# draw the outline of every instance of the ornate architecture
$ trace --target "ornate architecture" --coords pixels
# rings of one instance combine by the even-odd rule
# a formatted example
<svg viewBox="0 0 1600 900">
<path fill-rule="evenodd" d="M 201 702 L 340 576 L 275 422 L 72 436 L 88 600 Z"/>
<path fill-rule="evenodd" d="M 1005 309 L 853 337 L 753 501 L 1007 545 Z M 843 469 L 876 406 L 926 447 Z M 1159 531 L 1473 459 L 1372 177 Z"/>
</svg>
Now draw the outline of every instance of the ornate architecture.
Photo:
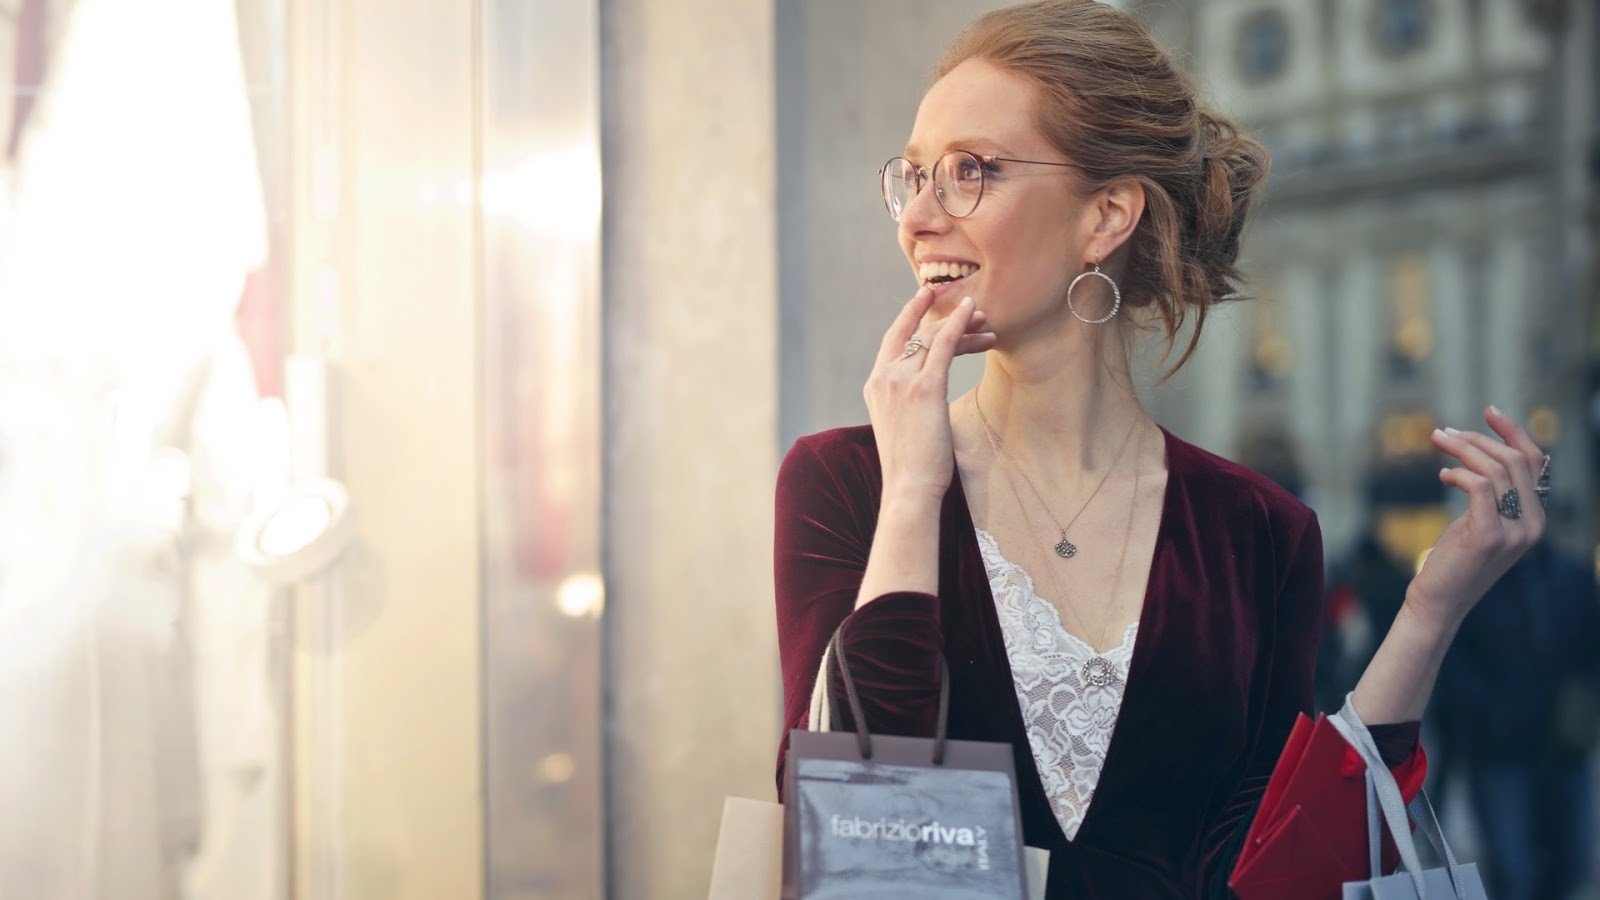
<svg viewBox="0 0 1600 900">
<path fill-rule="evenodd" d="M 1591 189 L 1584 162 L 1594 115 L 1594 10 L 1571 0 L 1199 0 L 1184 4 L 1146 4 L 1139 13 L 1210 91 L 1212 102 L 1264 136 L 1275 157 L 1267 197 L 1246 239 L 1245 259 L 1259 303 L 1235 304 L 1210 321 L 1197 365 L 1153 393 L 1157 412 L 1211 447 L 1294 479 L 1321 513 L 1330 553 L 1341 551 L 1368 523 L 1374 508 L 1394 503 L 1425 515 L 1406 542 L 1432 543 L 1426 523 L 1444 515 L 1428 435 L 1435 424 L 1482 429 L 1481 408 L 1492 403 L 1531 423 L 1538 439 L 1562 460 L 1564 535 L 1577 547 L 1591 544 L 1589 442 L 1588 342 L 1592 240 L 1585 213 Z"/>
</svg>

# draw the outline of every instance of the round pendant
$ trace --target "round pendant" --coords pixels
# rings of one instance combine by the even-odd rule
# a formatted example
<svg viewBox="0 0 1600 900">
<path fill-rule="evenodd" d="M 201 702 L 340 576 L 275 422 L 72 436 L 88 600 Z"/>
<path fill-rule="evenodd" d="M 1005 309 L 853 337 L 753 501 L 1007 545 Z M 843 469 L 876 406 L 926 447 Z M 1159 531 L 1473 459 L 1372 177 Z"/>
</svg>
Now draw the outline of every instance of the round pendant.
<svg viewBox="0 0 1600 900">
<path fill-rule="evenodd" d="M 1057 554 L 1063 558 L 1071 558 L 1077 555 L 1078 551 L 1078 547 L 1067 540 L 1064 534 L 1063 539 L 1054 548 Z"/>
<path fill-rule="evenodd" d="M 1082 672 L 1085 682 L 1096 687 L 1106 687 L 1116 682 L 1116 670 L 1110 661 L 1100 656 L 1094 656 L 1084 663 Z"/>
</svg>

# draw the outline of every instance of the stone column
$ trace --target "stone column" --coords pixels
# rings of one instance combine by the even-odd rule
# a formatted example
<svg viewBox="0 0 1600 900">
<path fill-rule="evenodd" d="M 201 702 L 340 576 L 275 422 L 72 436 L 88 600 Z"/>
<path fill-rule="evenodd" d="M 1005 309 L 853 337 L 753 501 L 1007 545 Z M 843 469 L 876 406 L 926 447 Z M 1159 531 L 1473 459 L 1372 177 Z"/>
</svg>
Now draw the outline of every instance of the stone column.
<svg viewBox="0 0 1600 900">
<path fill-rule="evenodd" d="M 1477 411 L 1479 375 L 1483 360 L 1477 356 L 1484 324 L 1477 320 L 1476 310 L 1482 308 L 1480 291 L 1475 291 L 1470 276 L 1467 255 L 1470 251 L 1465 236 L 1442 230 L 1428 250 L 1431 316 L 1434 332 L 1435 408 L 1441 426 L 1479 430 L 1482 424 Z"/>
<path fill-rule="evenodd" d="M 604 157 L 605 440 L 608 718 L 608 896 L 619 900 L 705 896 L 724 794 L 772 799 L 780 708 L 772 580 L 773 490 L 778 461 L 776 165 L 773 4 L 738 0 L 617 0 L 601 10 Z"/>
<path fill-rule="evenodd" d="M 1302 254 L 1291 258 L 1283 267 L 1281 297 L 1288 336 L 1293 353 L 1289 376 L 1289 407 L 1285 412 L 1304 471 L 1306 483 L 1314 493 L 1314 499 L 1319 506 L 1324 500 L 1333 456 L 1329 443 L 1334 429 L 1328 415 L 1328 384 L 1332 373 L 1329 367 L 1329 338 L 1325 326 L 1329 318 L 1324 295 L 1322 270 L 1316 258 Z M 1311 231 L 1303 223 L 1296 223 L 1291 233 L 1300 236 Z"/>
<path fill-rule="evenodd" d="M 1336 258 L 1331 300 L 1337 312 L 1332 321 L 1335 328 L 1328 375 L 1338 384 L 1331 410 L 1335 426 L 1329 441 L 1336 452 L 1323 515 L 1325 547 L 1343 549 L 1360 532 L 1366 512 L 1364 479 L 1370 465 L 1371 439 L 1380 411 L 1379 387 L 1386 343 L 1382 337 L 1385 304 L 1381 251 L 1370 239 L 1375 213 L 1361 207 L 1344 212 L 1334 233 L 1346 251 Z"/>
</svg>

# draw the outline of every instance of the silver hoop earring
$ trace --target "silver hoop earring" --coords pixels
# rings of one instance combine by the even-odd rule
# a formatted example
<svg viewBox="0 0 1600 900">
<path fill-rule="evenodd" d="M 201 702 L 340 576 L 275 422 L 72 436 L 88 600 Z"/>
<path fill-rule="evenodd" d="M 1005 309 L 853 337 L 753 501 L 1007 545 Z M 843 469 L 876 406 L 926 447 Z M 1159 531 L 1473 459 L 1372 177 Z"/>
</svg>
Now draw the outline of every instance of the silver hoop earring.
<svg viewBox="0 0 1600 900">
<path fill-rule="evenodd" d="M 1092 271 L 1083 273 L 1078 276 L 1070 283 L 1067 295 L 1067 304 L 1072 315 L 1086 324 L 1093 325 L 1098 325 L 1106 323 L 1116 316 L 1120 308 L 1121 301 L 1120 290 L 1114 280 L 1100 270 L 1100 266 L 1096 262 Z M 1082 279 L 1092 275 L 1099 276 L 1109 284 L 1114 296 L 1114 302 L 1110 311 L 1103 318 L 1092 320 L 1086 319 L 1077 312 L 1072 301 L 1072 291 Z"/>
</svg>

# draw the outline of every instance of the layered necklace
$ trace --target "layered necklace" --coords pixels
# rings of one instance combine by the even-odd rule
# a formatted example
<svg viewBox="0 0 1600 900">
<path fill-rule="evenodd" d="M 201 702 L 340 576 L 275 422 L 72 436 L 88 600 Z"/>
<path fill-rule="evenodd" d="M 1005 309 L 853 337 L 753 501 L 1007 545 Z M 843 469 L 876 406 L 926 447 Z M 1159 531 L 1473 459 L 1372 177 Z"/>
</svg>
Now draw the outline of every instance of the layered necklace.
<svg viewBox="0 0 1600 900">
<path fill-rule="evenodd" d="M 1136 457 L 1133 486 L 1123 543 L 1118 560 L 1098 639 L 1090 648 L 1091 656 L 1082 666 L 1081 673 L 1085 683 L 1100 687 L 1107 687 L 1117 682 L 1117 671 L 1114 664 L 1097 648 L 1104 644 L 1106 633 L 1122 577 L 1139 495 L 1143 455 L 1142 450 L 1144 430 L 1136 419 L 1134 427 L 1130 429 L 1129 436 L 1136 430 L 1138 435 L 1135 452 Z M 1030 535 L 1037 534 L 1015 482 L 1011 477 L 1010 469 L 1016 468 L 1021 471 L 999 445 L 996 435 L 978 405 L 978 412 L 985 429 L 985 434 L 998 462 L 1002 462 L 1002 472 L 1005 476 L 1019 507 Z M 1078 620 L 1080 627 L 1087 627 L 1087 623 L 1060 582 L 1052 566 L 1046 558 L 1045 567 L 1063 600 Z M 1068 543 L 1071 552 L 1064 552 L 1058 544 L 1055 551 L 1063 558 L 1070 558 L 1076 555 L 1077 548 Z M 1119 449 L 1117 457 L 1108 468 L 1100 482 L 1102 486 L 1119 459 L 1123 450 Z M 977 405 L 977 392 L 973 391 L 974 401 Z M 1064 528 L 1062 543 L 1067 543 Z M 1049 512 L 1041 497 L 1040 504 Z M 1126 436 L 1122 445 L 1125 450 L 1127 440 Z M 1098 493 L 1101 487 L 1097 486 L 1094 493 Z M 1038 497 L 1036 488 L 1033 493 Z"/>
<path fill-rule="evenodd" d="M 1134 426 L 1128 430 L 1111 463 L 1094 489 L 1067 525 L 1063 526 L 1050 509 L 1031 480 L 1013 460 L 1012 464 L 1022 476 L 1039 502 L 1061 533 L 1061 540 L 1052 547 L 1060 558 L 1071 559 L 1077 555 L 1080 548 L 1068 539 L 1068 530 L 1078 520 L 1106 482 L 1110 473 L 1114 470 L 1138 425 L 1137 417 Z M 978 393 L 974 389 L 973 396 L 976 409 L 990 443 L 997 453 L 1001 452 L 997 447 L 998 436 L 983 413 L 978 398 Z"/>
</svg>

